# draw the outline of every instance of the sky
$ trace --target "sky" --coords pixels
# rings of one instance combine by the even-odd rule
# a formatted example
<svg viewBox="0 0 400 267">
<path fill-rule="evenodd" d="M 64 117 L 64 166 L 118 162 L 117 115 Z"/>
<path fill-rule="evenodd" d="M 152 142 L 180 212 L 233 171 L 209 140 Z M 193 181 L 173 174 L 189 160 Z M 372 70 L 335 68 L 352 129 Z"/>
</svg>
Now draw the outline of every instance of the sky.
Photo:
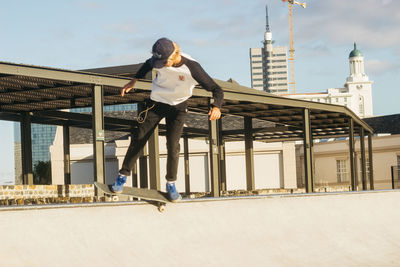
<svg viewBox="0 0 400 267">
<path fill-rule="evenodd" d="M 151 46 L 159 37 L 168 37 L 179 44 L 184 52 L 195 58 L 212 77 L 222 80 L 233 79 L 245 86 L 250 86 L 249 48 L 262 47 L 265 29 L 265 5 L 268 5 L 270 27 L 276 46 L 289 46 L 289 30 L 288 5 L 280 0 L 253 0 L 249 1 L 231 0 L 154 0 L 150 1 L 124 0 L 51 0 L 0 0 L 0 61 L 37 65 L 76 70 L 139 63 L 150 57 Z M 322 92 L 329 88 L 343 87 L 349 72 L 348 54 L 352 51 L 354 41 L 364 56 L 366 73 L 372 81 L 374 115 L 386 115 L 400 113 L 398 106 L 400 77 L 400 1 L 390 0 L 334 0 L 328 1 L 306 0 L 307 8 L 294 5 L 294 29 L 296 93 Z M 0 178 L 13 174 L 13 123 L 0 121 L 2 146 L 0 153 Z"/>
</svg>

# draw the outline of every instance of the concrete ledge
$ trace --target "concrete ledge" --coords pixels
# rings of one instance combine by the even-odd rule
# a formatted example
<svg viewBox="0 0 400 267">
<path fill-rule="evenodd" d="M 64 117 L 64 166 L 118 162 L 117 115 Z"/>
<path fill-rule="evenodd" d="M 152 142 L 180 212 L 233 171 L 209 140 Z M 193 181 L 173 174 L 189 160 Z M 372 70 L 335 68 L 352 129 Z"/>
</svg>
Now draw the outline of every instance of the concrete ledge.
<svg viewBox="0 0 400 267">
<path fill-rule="evenodd" d="M 0 186 L 0 207 L 5 206 L 43 205 L 48 205 L 72 203 L 78 204 L 81 203 L 106 202 L 110 202 L 119 201 L 109 197 L 95 197 L 94 184 L 75 184 L 73 185 L 12 185 Z M 233 196 L 271 195 L 288 194 L 296 194 L 305 193 L 305 189 L 299 188 L 301 189 L 263 189 L 251 191 L 242 190 L 238 190 L 222 192 L 222 196 L 226 197 Z M 338 186 L 340 187 L 322 187 L 316 188 L 316 192 L 338 192 L 349 191 L 348 187 Z M 210 193 L 192 193 L 183 196 L 187 198 L 201 198 L 210 196 Z M 119 196 L 118 200 L 130 201 L 132 198 Z"/>
<path fill-rule="evenodd" d="M 93 207 L 125 206 L 134 205 L 151 205 L 145 201 L 130 200 L 125 196 L 118 196 L 120 197 L 115 199 L 108 197 L 88 197 L 84 198 L 78 197 L 42 198 L 30 199 L 19 199 L 0 200 L 0 211 L 10 211 L 40 209 L 76 208 Z M 180 203 L 174 203 L 173 205 L 184 203 L 230 201 L 236 200 L 253 199 L 278 198 L 305 197 L 320 197 L 334 195 L 363 194 L 386 193 L 399 193 L 400 189 L 395 190 L 389 189 L 383 189 L 385 190 L 362 191 L 336 191 L 308 193 L 303 193 L 304 190 L 298 190 L 299 193 L 282 193 L 284 190 L 275 190 L 272 194 L 270 190 L 264 190 L 249 192 L 247 191 L 241 191 L 237 194 L 231 193 L 235 191 L 226 192 L 223 196 L 216 198 L 210 197 L 205 193 L 197 193 L 185 196 Z M 1 205 L 5 202 L 9 204 Z M 247 192 L 247 195 L 243 193 Z"/>
<path fill-rule="evenodd" d="M 400 260 L 400 231 L 398 227 L 400 223 L 400 191 L 361 192 L 262 196 L 195 200 L 188 200 L 181 203 L 168 205 L 165 213 L 159 213 L 155 206 L 139 204 L 98 203 L 74 205 L 65 203 L 63 208 L 50 208 L 7 211 L 0 212 L 0 234 L 2 238 L 2 248 L 0 254 L 3 266 L 153 266 L 206 266 L 382 266 L 396 266 Z"/>
</svg>

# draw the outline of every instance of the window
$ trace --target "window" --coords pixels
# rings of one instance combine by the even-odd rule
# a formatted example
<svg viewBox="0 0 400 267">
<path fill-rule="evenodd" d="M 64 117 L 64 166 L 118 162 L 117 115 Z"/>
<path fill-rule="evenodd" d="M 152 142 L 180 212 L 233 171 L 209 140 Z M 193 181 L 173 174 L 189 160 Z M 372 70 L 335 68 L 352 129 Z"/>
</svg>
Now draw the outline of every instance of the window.
<svg viewBox="0 0 400 267">
<path fill-rule="evenodd" d="M 348 178 L 347 161 L 345 160 L 336 160 L 337 174 L 337 179 L 338 183 L 347 182 L 349 181 Z"/>
<path fill-rule="evenodd" d="M 286 80 L 286 78 L 268 78 L 267 80 L 269 81 L 280 80 Z"/>
<path fill-rule="evenodd" d="M 261 57 L 261 55 L 252 55 L 252 57 Z"/>
<path fill-rule="evenodd" d="M 286 74 L 288 73 L 284 71 L 282 72 L 270 72 L 268 73 L 275 74 Z"/>
<path fill-rule="evenodd" d="M 283 65 L 279 66 L 272 66 L 272 69 L 277 68 L 286 68 L 286 65 Z"/>
<path fill-rule="evenodd" d="M 364 115 L 364 103 L 363 98 L 361 95 L 359 98 L 359 113 L 360 115 Z"/>
<path fill-rule="evenodd" d="M 400 155 L 397 155 L 397 179 L 400 180 Z"/>
</svg>

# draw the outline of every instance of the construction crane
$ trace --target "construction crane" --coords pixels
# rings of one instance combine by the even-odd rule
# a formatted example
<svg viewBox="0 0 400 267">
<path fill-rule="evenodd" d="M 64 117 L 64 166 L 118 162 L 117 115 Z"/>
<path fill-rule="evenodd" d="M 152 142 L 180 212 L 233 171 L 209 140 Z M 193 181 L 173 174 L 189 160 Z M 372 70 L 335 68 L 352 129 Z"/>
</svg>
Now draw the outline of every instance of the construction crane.
<svg viewBox="0 0 400 267">
<path fill-rule="evenodd" d="M 288 2 L 289 6 L 289 26 L 290 40 L 289 59 L 287 60 L 291 61 L 290 63 L 291 81 L 288 83 L 291 84 L 291 90 L 294 95 L 295 92 L 295 80 L 294 61 L 294 48 L 293 29 L 293 6 L 294 4 L 302 6 L 304 8 L 306 8 L 306 3 L 302 3 L 292 0 L 281 0 L 284 2 Z"/>
</svg>

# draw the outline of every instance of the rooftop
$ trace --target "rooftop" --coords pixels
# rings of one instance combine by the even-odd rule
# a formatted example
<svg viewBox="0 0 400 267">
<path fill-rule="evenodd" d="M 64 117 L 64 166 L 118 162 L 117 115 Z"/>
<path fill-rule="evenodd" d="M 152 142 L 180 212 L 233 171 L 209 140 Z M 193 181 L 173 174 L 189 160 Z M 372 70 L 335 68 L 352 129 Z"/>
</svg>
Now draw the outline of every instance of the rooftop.
<svg viewBox="0 0 400 267">
<path fill-rule="evenodd" d="M 126 84 L 139 67 L 140 64 L 76 71 L 4 62 L 0 62 L 0 119 L 19 121 L 24 114 L 29 114 L 32 122 L 37 123 L 56 125 L 65 125 L 83 128 L 91 128 L 91 115 L 79 114 L 61 111 L 67 109 L 81 107 L 91 107 L 93 102 L 93 93 L 95 88 L 102 89 L 104 105 L 115 105 L 131 103 L 140 103 L 150 96 L 151 88 L 151 77 L 138 81 L 135 86 L 136 92 L 120 97 L 120 88 Z M 322 138 L 347 136 L 349 132 L 349 119 L 352 118 L 356 125 L 355 130 L 357 134 L 360 126 L 368 131 L 373 132 L 371 128 L 348 108 L 337 105 L 313 102 L 277 96 L 239 85 L 233 81 L 229 82 L 215 80 L 222 88 L 224 92 L 224 103 L 221 110 L 226 120 L 242 120 L 247 117 L 265 122 L 265 125 L 254 131 L 254 140 L 273 141 L 298 140 L 303 138 L 303 116 L 305 108 L 309 110 L 312 130 L 314 138 Z M 198 126 L 207 124 L 206 115 L 209 109 L 211 93 L 198 86 L 193 91 L 193 96 L 188 100 L 190 112 L 196 113 L 203 122 L 197 122 L 194 128 L 184 128 L 191 137 L 208 136 L 208 130 Z M 105 117 L 105 130 L 130 132 L 135 126 L 131 119 L 110 118 Z M 224 137 L 230 140 L 244 140 L 244 129 L 231 129 L 224 132 Z"/>
<path fill-rule="evenodd" d="M 364 118 L 363 120 L 367 123 L 373 128 L 375 133 L 385 133 L 396 134 L 400 134 L 400 114 L 392 114 L 394 115 L 376 116 L 377 117 Z"/>
</svg>

